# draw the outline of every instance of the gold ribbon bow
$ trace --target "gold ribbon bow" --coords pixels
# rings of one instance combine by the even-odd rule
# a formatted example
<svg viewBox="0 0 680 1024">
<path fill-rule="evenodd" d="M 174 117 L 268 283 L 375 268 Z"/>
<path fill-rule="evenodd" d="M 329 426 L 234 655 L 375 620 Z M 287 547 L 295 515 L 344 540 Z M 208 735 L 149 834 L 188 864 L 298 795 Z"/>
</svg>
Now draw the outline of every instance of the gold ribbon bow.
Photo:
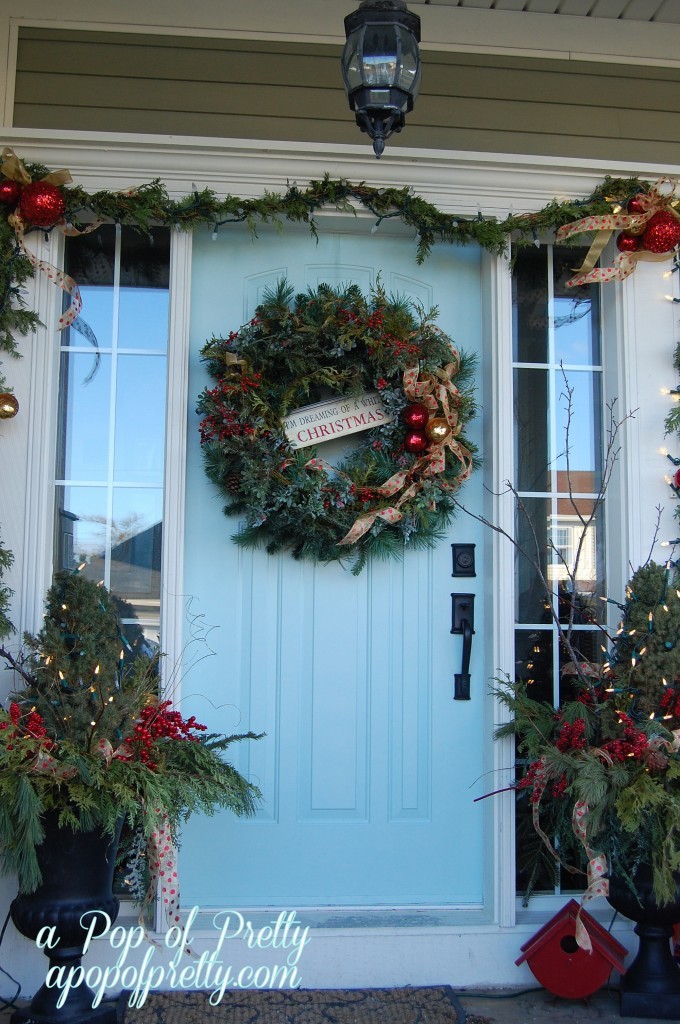
<svg viewBox="0 0 680 1024">
<path fill-rule="evenodd" d="M 19 245 L 35 269 L 42 272 L 71 298 L 70 306 L 58 319 L 58 330 L 62 330 L 73 322 L 78 316 L 82 308 L 82 301 L 77 283 L 74 279 L 49 263 L 38 259 L 27 249 L 24 240 L 26 224 L 21 214 L 19 205 L 8 218 L 8 222 L 14 231 Z M 30 184 L 32 180 L 24 164 L 11 147 L 5 147 L 2 151 L 2 163 L 0 163 L 0 172 L 6 177 L 25 185 Z M 50 172 L 40 180 L 58 187 L 71 183 L 72 177 L 68 170 L 62 169 Z M 76 236 L 90 233 L 102 223 L 98 220 L 81 230 L 61 222 L 57 225 L 65 236 Z"/>
<path fill-rule="evenodd" d="M 24 185 L 32 183 L 32 179 L 24 164 L 16 154 L 12 147 L 4 147 L 2 151 L 2 162 L 0 166 L 0 171 L 4 177 L 18 182 Z M 60 186 L 72 183 L 72 177 L 69 171 L 65 169 L 61 169 L 50 172 L 40 180 L 56 186 Z"/>
<path fill-rule="evenodd" d="M 406 369 L 403 376 L 403 385 L 406 396 L 410 401 L 425 405 L 431 412 L 436 412 L 440 407 L 451 429 L 447 438 L 431 447 L 409 470 L 399 471 L 373 491 L 381 497 L 390 498 L 406 488 L 395 503 L 385 508 L 359 515 L 346 535 L 338 542 L 338 546 L 349 546 L 357 542 L 379 518 L 391 525 L 403 519 L 401 506 L 421 490 L 426 477 L 441 474 L 445 470 L 447 448 L 461 462 L 463 469 L 454 483 L 439 482 L 444 489 L 455 490 L 471 475 L 473 462 L 472 455 L 455 437 L 461 430 L 456 406 L 459 392 L 451 380 L 453 374 L 458 371 L 460 364 L 458 352 L 453 349 L 453 360 L 443 368 L 421 374 L 418 364 Z"/>
<path fill-rule="evenodd" d="M 680 222 L 680 215 L 674 207 L 678 201 L 675 194 L 678 179 L 660 178 L 648 193 L 638 193 L 635 198 L 643 208 L 643 213 L 622 213 L 590 216 L 559 228 L 556 235 L 558 244 L 578 234 L 595 231 L 595 235 L 589 250 L 581 266 L 566 283 L 567 287 L 596 282 L 605 283 L 614 280 L 623 280 L 633 273 L 639 261 L 662 262 L 672 258 L 673 251 L 666 253 L 655 253 L 644 250 L 619 253 L 610 267 L 594 268 L 596 263 L 615 230 L 627 230 L 636 229 L 639 233 L 655 213 L 664 210 L 669 212 Z"/>
</svg>

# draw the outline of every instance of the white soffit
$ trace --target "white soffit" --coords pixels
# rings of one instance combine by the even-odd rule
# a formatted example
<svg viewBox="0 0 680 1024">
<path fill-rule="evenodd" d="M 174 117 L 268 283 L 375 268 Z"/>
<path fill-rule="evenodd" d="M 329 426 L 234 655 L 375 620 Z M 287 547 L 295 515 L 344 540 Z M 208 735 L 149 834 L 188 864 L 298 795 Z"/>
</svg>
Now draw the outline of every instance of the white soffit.
<svg viewBox="0 0 680 1024">
<path fill-rule="evenodd" d="M 516 12 L 613 19 L 640 22 L 655 22 L 671 24 L 680 24 L 680 3 L 676 0 L 408 0 L 410 6 L 438 6 L 456 8 Z"/>
</svg>

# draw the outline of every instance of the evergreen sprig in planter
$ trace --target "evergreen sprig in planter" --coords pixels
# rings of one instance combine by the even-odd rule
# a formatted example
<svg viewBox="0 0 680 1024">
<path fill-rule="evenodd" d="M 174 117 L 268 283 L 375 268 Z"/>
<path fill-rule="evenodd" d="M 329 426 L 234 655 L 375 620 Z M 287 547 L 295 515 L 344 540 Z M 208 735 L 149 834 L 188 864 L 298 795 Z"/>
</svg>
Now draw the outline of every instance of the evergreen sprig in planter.
<svg viewBox="0 0 680 1024">
<path fill-rule="evenodd" d="M 159 695 L 158 659 L 127 650 L 114 600 L 105 588 L 79 574 L 60 573 L 48 593 L 43 627 L 36 636 L 25 635 L 22 653 L 16 655 L 6 646 L 0 646 L 0 658 L 18 674 L 23 686 L 11 695 L 8 710 L 0 710 L 0 866 L 18 877 L 19 895 L 12 906 L 12 917 L 22 933 L 34 938 L 38 921 L 64 929 L 57 954 L 77 962 L 80 946 L 71 910 L 77 906 L 78 917 L 89 900 L 93 909 L 103 902 L 116 910 L 111 890 L 112 856 L 123 821 L 147 839 L 149 851 L 171 845 L 185 819 L 196 810 L 212 814 L 221 807 L 243 816 L 253 812 L 260 794 L 224 757 L 232 741 L 259 738 L 253 733 L 229 737 L 210 733 L 192 717 L 187 720 Z M 82 995 L 73 995 L 57 1010 L 49 993 L 41 992 L 30 1015 L 44 1024 L 83 1019 Z M 152 870 L 148 900 L 154 896 L 156 879 Z M 63 862 L 53 853 L 64 843 Z"/>
</svg>

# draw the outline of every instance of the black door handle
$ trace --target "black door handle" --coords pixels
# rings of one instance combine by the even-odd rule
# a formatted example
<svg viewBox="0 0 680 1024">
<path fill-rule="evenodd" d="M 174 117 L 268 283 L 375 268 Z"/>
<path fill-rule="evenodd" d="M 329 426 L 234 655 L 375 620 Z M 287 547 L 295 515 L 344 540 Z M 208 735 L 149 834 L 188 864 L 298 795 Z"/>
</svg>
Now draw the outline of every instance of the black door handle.
<svg viewBox="0 0 680 1024">
<path fill-rule="evenodd" d="M 454 673 L 454 700 L 470 700 L 470 674 L 469 670 L 471 653 L 472 637 L 474 630 L 474 594 L 452 594 L 452 622 L 451 633 L 463 636 L 461 673 Z"/>
</svg>

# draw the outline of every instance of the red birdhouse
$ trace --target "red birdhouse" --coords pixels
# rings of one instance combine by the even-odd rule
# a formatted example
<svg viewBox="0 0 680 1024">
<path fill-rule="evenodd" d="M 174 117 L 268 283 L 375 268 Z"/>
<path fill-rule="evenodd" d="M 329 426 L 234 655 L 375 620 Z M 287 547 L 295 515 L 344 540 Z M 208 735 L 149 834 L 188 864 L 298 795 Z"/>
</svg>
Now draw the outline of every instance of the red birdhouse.
<svg viewBox="0 0 680 1024">
<path fill-rule="evenodd" d="M 605 984 L 613 969 L 625 974 L 624 960 L 627 950 L 617 941 L 586 911 L 581 910 L 581 919 L 591 939 L 592 952 L 581 949 L 576 942 L 576 920 L 579 910 L 579 904 L 572 899 L 526 943 L 522 947 L 522 956 L 516 961 L 516 965 L 527 962 L 534 976 L 541 985 L 556 996 L 574 999 L 584 998 L 592 994 Z"/>
</svg>

